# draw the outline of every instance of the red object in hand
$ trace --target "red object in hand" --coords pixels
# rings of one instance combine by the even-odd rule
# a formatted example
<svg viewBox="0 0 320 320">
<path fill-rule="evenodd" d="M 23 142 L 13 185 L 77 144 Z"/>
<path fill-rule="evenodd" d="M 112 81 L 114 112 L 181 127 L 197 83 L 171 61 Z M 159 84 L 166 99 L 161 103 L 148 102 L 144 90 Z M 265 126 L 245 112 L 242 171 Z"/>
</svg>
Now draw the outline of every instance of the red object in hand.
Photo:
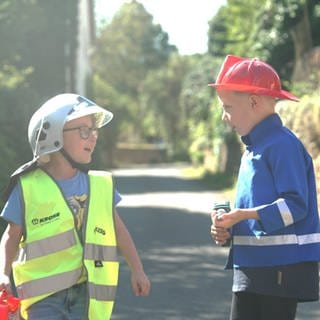
<svg viewBox="0 0 320 320">
<path fill-rule="evenodd" d="M 13 294 L 8 295 L 5 290 L 3 290 L 0 295 L 0 319 L 3 320 L 7 320 L 8 318 L 9 313 L 15 313 L 18 309 L 20 305 L 20 300 L 12 295 Z"/>
</svg>

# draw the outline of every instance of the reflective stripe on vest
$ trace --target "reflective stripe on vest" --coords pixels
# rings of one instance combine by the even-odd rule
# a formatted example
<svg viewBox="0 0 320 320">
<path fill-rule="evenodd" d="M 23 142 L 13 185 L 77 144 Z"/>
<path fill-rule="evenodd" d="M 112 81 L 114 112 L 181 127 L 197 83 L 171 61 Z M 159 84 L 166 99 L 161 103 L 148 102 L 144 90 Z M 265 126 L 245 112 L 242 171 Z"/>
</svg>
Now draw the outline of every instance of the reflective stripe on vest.
<svg viewBox="0 0 320 320">
<path fill-rule="evenodd" d="M 74 226 L 73 214 L 56 183 L 45 173 L 38 169 L 25 175 L 20 178 L 25 207 L 25 215 L 26 237 L 22 243 L 18 260 L 13 264 L 14 277 L 21 303 L 21 313 L 27 319 L 26 311 L 29 306 L 53 293 L 70 287 L 78 282 L 82 274 L 83 266 L 83 257 L 88 273 L 88 285 L 90 298 L 88 315 L 90 319 L 99 319 L 95 313 L 103 311 L 104 319 L 110 319 L 118 278 L 118 269 L 116 241 L 113 219 L 113 189 L 111 176 L 100 173 L 96 176 L 90 176 L 90 196 L 88 202 L 90 217 L 86 222 L 86 226 L 95 226 L 94 230 L 86 230 L 86 234 L 90 235 L 90 242 L 85 244 L 85 250 L 81 245 Z M 97 260 L 102 267 L 94 267 Z M 104 230 L 105 236 L 97 231 Z M 96 311 L 90 309 L 95 304 Z"/>
<path fill-rule="evenodd" d="M 284 235 L 264 236 L 260 237 L 244 236 L 233 236 L 233 245 L 260 246 L 285 245 L 296 244 L 300 245 L 316 243 L 320 242 L 320 233 L 313 233 L 315 234 L 300 235 L 298 236 L 294 234 Z"/>
<path fill-rule="evenodd" d="M 105 246 L 89 244 L 85 244 L 85 249 L 86 247 L 84 258 L 90 260 L 95 260 L 114 261 L 118 261 L 118 251 L 116 247 L 114 246 Z"/>
<path fill-rule="evenodd" d="M 52 245 L 54 245 L 54 251 L 60 251 L 76 245 L 76 241 L 74 235 L 74 230 L 69 230 L 65 232 L 54 236 L 53 236 L 29 243 L 24 247 L 20 251 L 20 255 L 22 255 L 18 260 L 23 261 L 26 256 L 30 260 L 52 253 L 53 250 Z"/>
<path fill-rule="evenodd" d="M 103 301 L 114 301 L 115 299 L 117 286 L 105 286 L 96 284 L 89 282 L 88 286 L 89 292 L 90 297 L 93 299 Z"/>
<path fill-rule="evenodd" d="M 19 287 L 19 293 L 20 291 L 19 297 L 22 299 L 27 299 L 32 298 L 35 296 L 44 295 L 61 290 L 61 283 L 63 283 L 65 287 L 70 287 L 74 285 L 80 277 L 82 272 L 82 268 L 66 272 L 55 275 L 42 278 L 22 283 Z M 50 290 L 47 289 L 50 288 Z"/>
</svg>

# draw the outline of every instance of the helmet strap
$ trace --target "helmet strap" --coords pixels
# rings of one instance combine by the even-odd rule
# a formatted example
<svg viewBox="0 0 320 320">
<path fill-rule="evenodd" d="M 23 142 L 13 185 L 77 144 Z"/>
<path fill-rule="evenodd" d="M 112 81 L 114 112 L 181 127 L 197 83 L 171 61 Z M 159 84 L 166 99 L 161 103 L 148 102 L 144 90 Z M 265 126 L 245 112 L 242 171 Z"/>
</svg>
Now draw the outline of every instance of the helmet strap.
<svg viewBox="0 0 320 320">
<path fill-rule="evenodd" d="M 88 164 L 84 164 L 77 162 L 68 154 L 64 148 L 63 148 L 61 149 L 60 150 L 61 154 L 63 155 L 65 159 L 69 162 L 72 167 L 81 171 L 85 173 L 87 173 L 89 170 L 89 166 Z"/>
</svg>

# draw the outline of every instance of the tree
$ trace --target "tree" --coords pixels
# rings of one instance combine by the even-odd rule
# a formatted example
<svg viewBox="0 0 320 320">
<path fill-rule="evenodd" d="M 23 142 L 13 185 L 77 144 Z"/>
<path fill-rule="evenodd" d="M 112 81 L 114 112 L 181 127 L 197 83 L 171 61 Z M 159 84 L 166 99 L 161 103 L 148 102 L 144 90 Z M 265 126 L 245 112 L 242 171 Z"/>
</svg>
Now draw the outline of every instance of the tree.
<svg viewBox="0 0 320 320">
<path fill-rule="evenodd" d="M 228 25 L 227 23 L 228 9 L 226 6 L 222 6 L 219 10 L 217 14 L 209 21 L 208 40 L 208 54 L 217 57 L 224 57 L 226 54 L 226 46 L 231 40 L 227 39 L 227 35 Z"/>
<path fill-rule="evenodd" d="M 314 15 L 316 5 L 320 11 L 320 5 L 317 6 L 317 2 L 313 0 L 284 0 L 280 3 L 283 9 L 283 26 L 289 30 L 293 42 L 294 52 L 294 62 L 292 77 L 292 81 L 304 81 L 309 78 L 310 71 L 310 66 L 307 58 L 306 57 L 313 47 L 313 33 L 311 29 L 310 17 Z M 318 30 L 320 25 L 319 12 L 318 14 L 318 24 L 317 28 Z"/>
<path fill-rule="evenodd" d="M 224 56 L 227 54 L 233 54 L 243 56 L 248 55 L 252 46 L 252 42 L 250 38 L 255 25 L 257 22 L 257 17 L 266 0 L 258 1 L 252 0 L 248 0 L 244 2 L 239 0 L 228 0 L 227 5 L 220 8 L 217 14 L 213 17 L 209 23 L 208 41 L 209 45 L 209 54 L 216 56 Z"/>
<path fill-rule="evenodd" d="M 160 25 L 153 23 L 153 18 L 145 9 L 142 4 L 132 0 L 130 3 L 124 3 L 109 25 L 106 25 L 100 32 L 95 45 L 95 51 L 93 57 L 93 66 L 94 74 L 111 90 L 112 94 L 109 98 L 105 99 L 106 107 L 117 114 L 117 121 L 123 129 L 122 134 L 126 133 L 128 138 L 140 140 L 144 138 L 143 126 L 141 126 L 144 111 L 144 107 L 140 97 L 143 91 L 144 81 L 150 71 L 156 70 L 165 66 L 171 53 L 176 52 L 176 47 L 169 44 L 168 34 L 163 31 Z M 106 95 L 95 87 L 94 90 L 97 100 Z M 127 99 L 121 99 L 124 95 Z M 125 104 L 120 102 L 126 100 Z"/>
<path fill-rule="evenodd" d="M 172 157 L 185 156 L 189 141 L 188 136 L 188 132 L 186 127 L 187 121 L 187 111 L 184 104 L 180 100 L 183 83 L 186 76 L 192 67 L 194 58 L 190 56 L 182 56 L 175 54 L 170 57 L 167 65 L 160 68 L 149 73 L 144 82 L 141 98 L 143 109 L 144 129 L 147 134 L 157 140 L 163 140 L 168 144 L 170 153 Z"/>
<path fill-rule="evenodd" d="M 0 58 L 0 108 L 1 112 L 0 143 L 2 154 L 0 162 L 0 180 L 1 188 L 5 185 L 11 172 L 23 163 L 31 159 L 32 155 L 27 138 L 27 125 L 31 115 L 40 103 L 56 93 L 65 91 L 65 73 L 66 65 L 73 63 L 73 57 L 65 55 L 66 43 L 70 43 L 71 51 L 76 49 L 77 39 L 77 0 L 52 2 L 51 0 L 2 0 L 0 4 L 0 39 L 1 43 Z"/>
<path fill-rule="evenodd" d="M 307 56 L 311 49 L 316 45 L 320 43 L 319 38 L 320 15 L 319 12 L 320 4 L 315 0 L 269 0 L 260 13 L 258 21 L 258 25 L 253 36 L 257 44 L 255 47 L 255 52 L 260 52 L 263 58 L 273 65 L 287 84 L 293 81 L 306 81 L 310 72 Z"/>
<path fill-rule="evenodd" d="M 218 56 L 229 54 L 251 57 L 257 57 L 270 63 L 277 71 L 282 79 L 286 87 L 290 86 L 291 82 L 310 80 L 310 74 L 312 74 L 312 69 L 309 64 L 309 54 L 312 48 L 320 44 L 320 4 L 318 0 L 270 0 L 256 1 L 252 0 L 244 2 L 237 0 L 228 0 L 227 6 L 221 8 L 218 13 L 210 22 L 209 39 L 209 53 Z"/>
</svg>

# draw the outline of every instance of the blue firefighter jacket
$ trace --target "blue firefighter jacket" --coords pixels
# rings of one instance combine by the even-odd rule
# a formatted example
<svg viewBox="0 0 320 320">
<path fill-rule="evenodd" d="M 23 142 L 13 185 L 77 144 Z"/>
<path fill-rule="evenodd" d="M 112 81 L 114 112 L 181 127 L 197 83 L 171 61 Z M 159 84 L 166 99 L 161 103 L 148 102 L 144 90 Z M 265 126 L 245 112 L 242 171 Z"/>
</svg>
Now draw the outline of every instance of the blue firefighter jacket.
<svg viewBox="0 0 320 320">
<path fill-rule="evenodd" d="M 314 170 L 312 159 L 301 142 L 290 130 L 283 126 L 281 119 L 275 113 L 260 123 L 246 136 L 240 137 L 246 146 L 246 150 L 242 156 L 237 186 L 237 191 L 234 208 L 256 208 L 261 220 L 244 220 L 232 227 L 232 246 L 230 250 L 227 268 L 271 266 L 291 264 L 307 261 L 320 261 L 320 233 Z"/>
</svg>

